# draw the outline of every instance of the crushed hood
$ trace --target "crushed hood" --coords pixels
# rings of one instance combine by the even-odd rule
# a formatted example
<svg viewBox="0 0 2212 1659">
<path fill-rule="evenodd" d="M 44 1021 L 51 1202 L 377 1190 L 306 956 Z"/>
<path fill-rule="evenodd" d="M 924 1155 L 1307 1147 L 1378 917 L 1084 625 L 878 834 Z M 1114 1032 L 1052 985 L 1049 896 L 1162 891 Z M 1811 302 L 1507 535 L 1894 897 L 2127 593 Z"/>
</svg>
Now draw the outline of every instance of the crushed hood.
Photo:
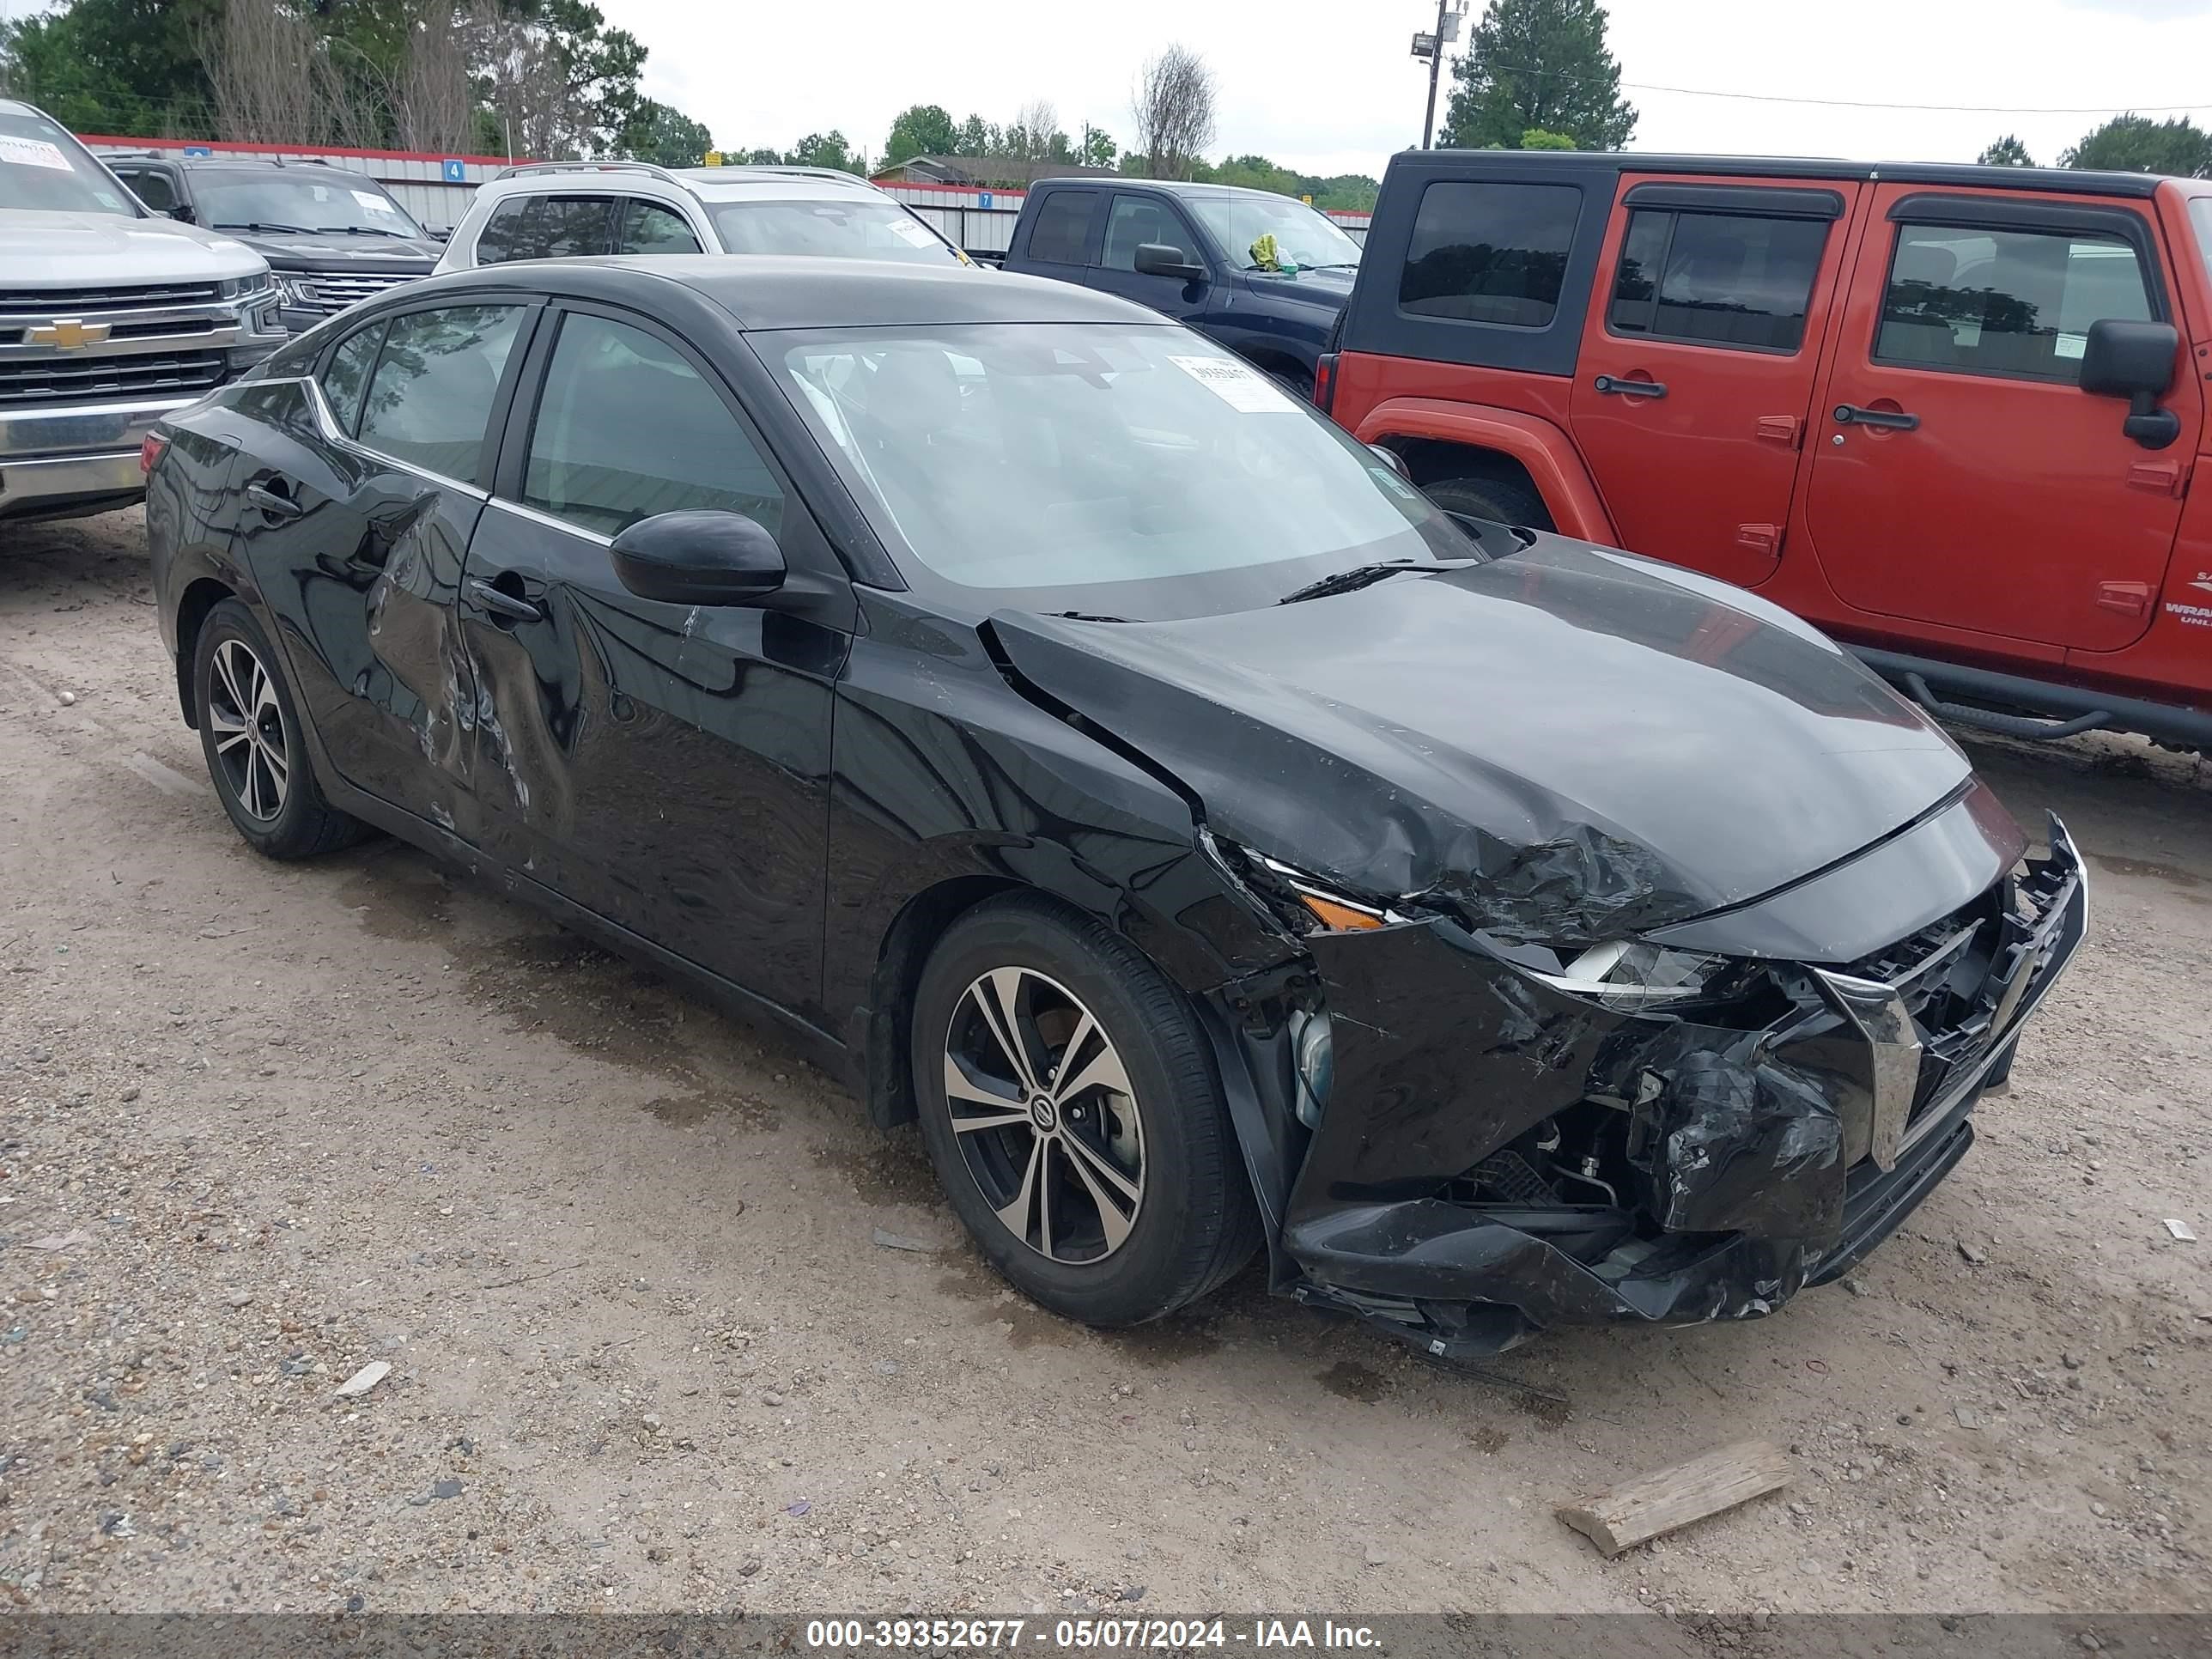
<svg viewBox="0 0 2212 1659">
<path fill-rule="evenodd" d="M 204 283 L 257 275 L 266 267 L 262 258 L 241 241 L 162 217 L 132 218 L 120 214 L 0 210 L 0 264 L 11 290 L 51 287 L 76 290 L 169 283 Z"/>
<path fill-rule="evenodd" d="M 1675 922 L 1775 890 L 1857 852 L 1942 804 L 1972 775 L 1956 744 L 1838 647 L 1761 600 L 1628 556 L 1548 536 L 1517 556 L 1438 575 L 1395 577 L 1340 596 L 1188 621 L 1115 624 L 1002 611 L 990 622 L 1018 674 L 1171 773 L 1197 797 L 1213 833 L 1373 896 L 1449 899 L 1476 925 L 1524 939 L 1586 943 Z"/>
</svg>

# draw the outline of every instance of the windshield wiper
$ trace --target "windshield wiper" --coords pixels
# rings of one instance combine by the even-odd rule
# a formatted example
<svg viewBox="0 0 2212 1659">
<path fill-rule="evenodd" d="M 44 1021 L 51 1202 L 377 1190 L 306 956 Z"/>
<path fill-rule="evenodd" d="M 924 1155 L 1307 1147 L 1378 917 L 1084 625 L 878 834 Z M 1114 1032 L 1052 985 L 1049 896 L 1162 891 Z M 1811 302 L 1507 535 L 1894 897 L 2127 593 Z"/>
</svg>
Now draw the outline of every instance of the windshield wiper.
<svg viewBox="0 0 2212 1659">
<path fill-rule="evenodd" d="M 216 222 L 210 228 L 218 230 L 235 230 L 263 234 L 328 234 L 307 227 L 288 223 L 261 222 Z"/>
<path fill-rule="evenodd" d="M 1072 611 L 1066 611 L 1045 614 L 1061 618 L 1086 622 L 1112 623 L 1127 623 L 1131 619 L 1116 616 L 1086 613 Z"/>
<path fill-rule="evenodd" d="M 1403 572 L 1439 573 L 1467 568 L 1485 562 L 1478 559 L 1445 559 L 1442 560 L 1397 560 L 1357 566 L 1320 579 L 1287 594 L 1276 603 L 1285 605 L 1350 592 Z"/>
<path fill-rule="evenodd" d="M 352 225 L 336 228 L 328 234 L 348 234 L 406 239 L 408 233 L 376 227 Z"/>
</svg>

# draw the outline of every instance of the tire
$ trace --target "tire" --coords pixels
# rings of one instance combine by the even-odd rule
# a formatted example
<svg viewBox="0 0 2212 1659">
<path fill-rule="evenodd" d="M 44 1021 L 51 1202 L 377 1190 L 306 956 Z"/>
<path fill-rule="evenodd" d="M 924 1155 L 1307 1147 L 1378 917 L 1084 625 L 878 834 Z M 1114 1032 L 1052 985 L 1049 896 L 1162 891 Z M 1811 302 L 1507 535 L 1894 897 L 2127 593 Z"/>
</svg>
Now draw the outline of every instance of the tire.
<svg viewBox="0 0 2212 1659">
<path fill-rule="evenodd" d="M 1459 477 L 1439 480 L 1421 488 L 1434 504 L 1445 511 L 1509 525 L 1546 530 L 1553 528 L 1552 520 L 1538 493 L 1528 486 L 1510 480 L 1486 477 Z"/>
<path fill-rule="evenodd" d="M 988 1259 L 1014 1285 L 1048 1310 L 1087 1325 L 1119 1328 L 1160 1317 L 1214 1290 L 1247 1261 L 1259 1243 L 1259 1224 L 1208 1044 L 1188 1002 L 1142 954 L 1103 926 L 1036 896 L 994 900 L 958 919 L 939 941 L 924 969 L 913 1018 L 912 1061 L 922 1138 L 949 1200 Z M 1020 1063 L 1000 1034 L 1008 1006 L 1024 1039 Z M 1052 1078 L 1072 1048 L 1077 1075 Z M 955 1128 L 959 1120 L 988 1120 L 982 1127 Z M 1036 1092 L 1020 1087 L 1024 1062 Z"/>
<path fill-rule="evenodd" d="M 220 801 L 243 839 L 260 854 L 283 861 L 317 856 L 354 843 L 368 834 L 367 825 L 328 804 L 313 772 L 301 716 L 273 647 L 246 605 L 228 598 L 208 612 L 196 638 L 191 679 L 204 754 Z"/>
</svg>

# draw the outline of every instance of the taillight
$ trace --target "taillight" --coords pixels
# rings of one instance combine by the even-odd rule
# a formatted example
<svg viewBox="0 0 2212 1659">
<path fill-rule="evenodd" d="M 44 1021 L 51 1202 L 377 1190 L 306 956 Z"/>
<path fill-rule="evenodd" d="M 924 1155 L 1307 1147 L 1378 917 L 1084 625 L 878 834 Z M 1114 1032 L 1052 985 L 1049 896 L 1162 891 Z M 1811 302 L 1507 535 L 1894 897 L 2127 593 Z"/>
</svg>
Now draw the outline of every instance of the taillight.
<svg viewBox="0 0 2212 1659">
<path fill-rule="evenodd" d="M 1334 352 L 1322 355 L 1317 361 L 1313 392 L 1313 403 L 1324 413 L 1332 412 L 1339 357 Z"/>
<path fill-rule="evenodd" d="M 140 458 L 142 474 L 149 474 L 166 450 L 169 441 L 159 433 L 149 432 L 143 440 Z"/>
</svg>

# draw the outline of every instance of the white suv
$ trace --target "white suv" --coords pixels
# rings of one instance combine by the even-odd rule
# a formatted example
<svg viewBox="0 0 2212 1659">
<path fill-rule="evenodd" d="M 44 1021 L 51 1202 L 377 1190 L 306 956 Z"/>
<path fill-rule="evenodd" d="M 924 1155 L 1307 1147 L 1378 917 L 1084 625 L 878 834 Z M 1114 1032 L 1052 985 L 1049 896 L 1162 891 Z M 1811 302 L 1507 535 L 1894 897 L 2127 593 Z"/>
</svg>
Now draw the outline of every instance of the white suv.
<svg viewBox="0 0 2212 1659">
<path fill-rule="evenodd" d="M 623 254 L 727 253 L 840 257 L 938 264 L 969 264 L 968 257 L 917 216 L 881 190 L 854 175 L 825 169 L 773 167 L 722 167 L 672 171 L 639 162 L 526 164 L 505 168 L 481 188 L 451 237 L 435 270 L 441 273 L 520 260 Z"/>
</svg>

